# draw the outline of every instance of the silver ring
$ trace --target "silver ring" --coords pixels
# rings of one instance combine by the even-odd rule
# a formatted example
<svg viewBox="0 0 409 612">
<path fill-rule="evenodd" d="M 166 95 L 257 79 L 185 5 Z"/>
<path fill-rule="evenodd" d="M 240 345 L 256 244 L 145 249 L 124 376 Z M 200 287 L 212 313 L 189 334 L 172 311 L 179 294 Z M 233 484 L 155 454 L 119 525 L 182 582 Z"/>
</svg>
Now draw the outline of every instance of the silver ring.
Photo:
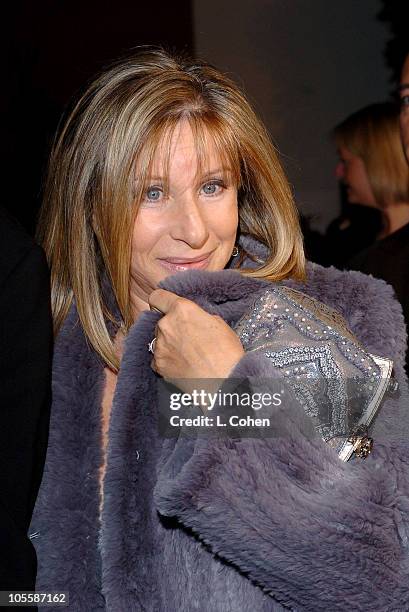
<svg viewBox="0 0 409 612">
<path fill-rule="evenodd" d="M 154 354 L 154 348 L 156 341 L 156 335 L 148 344 L 148 351 L 153 354 Z"/>
</svg>

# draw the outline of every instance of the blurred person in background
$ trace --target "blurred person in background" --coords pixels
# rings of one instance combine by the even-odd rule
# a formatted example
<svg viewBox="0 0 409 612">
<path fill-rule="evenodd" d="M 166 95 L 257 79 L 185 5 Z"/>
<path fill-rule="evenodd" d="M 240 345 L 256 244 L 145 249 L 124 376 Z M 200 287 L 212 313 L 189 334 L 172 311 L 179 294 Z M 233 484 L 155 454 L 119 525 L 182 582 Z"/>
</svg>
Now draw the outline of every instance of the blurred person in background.
<svg viewBox="0 0 409 612">
<path fill-rule="evenodd" d="M 350 116 L 335 128 L 334 135 L 340 159 L 335 173 L 345 186 L 349 204 L 360 204 L 380 211 L 382 218 L 382 226 L 375 237 L 379 240 L 397 231 L 409 222 L 409 172 L 402 148 L 399 130 L 399 110 L 393 102 L 386 102 L 367 106 Z"/>
<path fill-rule="evenodd" d="M 338 170 L 339 176 L 345 183 L 349 202 L 353 203 L 358 202 L 379 210 L 382 216 L 382 226 L 374 244 L 363 250 L 346 263 L 345 267 L 363 272 L 385 280 L 392 285 L 402 306 L 407 324 L 409 320 L 409 169 L 402 146 L 399 127 L 399 109 L 393 102 L 369 105 L 348 118 L 336 128 L 334 134 L 341 160 Z M 408 356 L 405 366 L 408 372 Z"/>
<path fill-rule="evenodd" d="M 333 134 L 340 160 L 336 168 L 336 177 L 339 179 L 348 204 L 344 214 L 331 225 L 327 233 L 332 249 L 331 263 L 340 267 L 350 267 L 350 260 L 354 261 L 353 267 L 359 265 L 360 258 L 355 263 L 355 257 L 377 241 L 396 231 L 409 221 L 408 170 L 402 151 L 398 123 L 398 109 L 391 101 L 367 106 L 350 115 L 335 128 Z"/>
<path fill-rule="evenodd" d="M 348 267 L 351 260 L 357 255 L 380 239 L 394 232 L 409 221 L 408 184 L 408 169 L 402 151 L 398 123 L 398 109 L 391 101 L 367 106 L 350 115 L 334 128 L 332 135 L 336 145 L 339 159 L 334 173 L 339 182 L 341 201 L 341 214 L 331 222 L 324 236 L 319 239 L 308 228 L 303 226 L 307 255 L 314 261 L 323 265 L 334 265 L 340 268 Z"/>
</svg>

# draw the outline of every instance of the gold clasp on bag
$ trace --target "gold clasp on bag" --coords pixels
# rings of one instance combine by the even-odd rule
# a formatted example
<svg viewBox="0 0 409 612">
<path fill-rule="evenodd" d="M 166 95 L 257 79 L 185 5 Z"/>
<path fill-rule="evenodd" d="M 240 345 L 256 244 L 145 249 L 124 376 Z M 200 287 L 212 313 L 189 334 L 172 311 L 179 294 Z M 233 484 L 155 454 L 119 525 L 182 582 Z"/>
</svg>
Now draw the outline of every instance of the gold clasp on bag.
<svg viewBox="0 0 409 612">
<path fill-rule="evenodd" d="M 364 459 L 371 453 L 373 446 L 374 442 L 373 438 L 369 437 L 364 430 L 358 430 L 354 435 L 349 438 L 348 442 L 354 446 L 352 452 L 354 452 L 356 457 Z"/>
</svg>

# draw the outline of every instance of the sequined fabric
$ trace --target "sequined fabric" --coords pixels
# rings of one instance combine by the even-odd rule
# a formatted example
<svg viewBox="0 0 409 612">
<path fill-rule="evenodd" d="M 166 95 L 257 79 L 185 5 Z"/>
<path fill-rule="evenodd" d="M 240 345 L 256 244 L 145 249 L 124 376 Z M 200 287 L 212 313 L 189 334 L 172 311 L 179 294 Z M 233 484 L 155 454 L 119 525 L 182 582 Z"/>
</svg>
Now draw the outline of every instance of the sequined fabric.
<svg viewBox="0 0 409 612">
<path fill-rule="evenodd" d="M 358 342 L 340 315 L 323 304 L 293 289 L 279 286 L 267 290 L 254 304 L 250 311 L 237 323 L 236 330 L 246 351 L 262 351 L 288 383 L 308 415 L 314 419 L 316 428 L 325 441 L 339 452 L 344 448 L 347 438 L 360 426 L 369 427 L 375 415 L 387 386 L 384 379 L 386 373 L 378 364 L 375 356 L 370 355 Z"/>
</svg>

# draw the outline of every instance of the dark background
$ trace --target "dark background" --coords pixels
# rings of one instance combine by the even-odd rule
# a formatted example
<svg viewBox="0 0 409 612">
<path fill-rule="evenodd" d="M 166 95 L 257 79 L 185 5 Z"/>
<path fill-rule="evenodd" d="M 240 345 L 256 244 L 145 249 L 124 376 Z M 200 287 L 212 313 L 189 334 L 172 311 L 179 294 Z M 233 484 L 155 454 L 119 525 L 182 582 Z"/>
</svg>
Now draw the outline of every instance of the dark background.
<svg viewBox="0 0 409 612">
<path fill-rule="evenodd" d="M 41 185 L 50 144 L 61 114 L 70 100 L 100 68 L 138 44 L 161 44 L 170 48 L 186 50 L 211 62 L 229 73 L 243 86 L 267 125 L 281 153 L 301 211 L 311 217 L 312 225 L 321 230 L 339 213 L 338 187 L 333 174 L 336 157 L 329 133 L 333 125 L 361 106 L 387 98 L 393 89 L 405 53 L 409 47 L 409 10 L 402 5 L 409 3 L 375 0 L 346 0 L 338 4 L 322 0 L 181 0 L 173 2 L 84 1 L 17 2 L 3 19 L 2 54 L 3 58 L 2 129 L 1 164 L 3 175 L 2 203 L 33 233 L 41 196 Z"/>
<path fill-rule="evenodd" d="M 136 45 L 147 44 L 162 44 L 171 48 L 193 50 L 192 11 L 191 2 L 184 0 L 173 2 L 154 2 L 87 0 L 52 0 L 45 1 L 17 2 L 5 22 L 7 26 L 3 40 L 6 75 L 2 98 L 3 111 L 2 154 L 1 166 L 4 173 L 2 196 L 2 203 L 33 233 L 41 194 L 42 178 L 51 141 L 61 115 L 68 102 L 89 79 L 104 66 Z"/>
</svg>

